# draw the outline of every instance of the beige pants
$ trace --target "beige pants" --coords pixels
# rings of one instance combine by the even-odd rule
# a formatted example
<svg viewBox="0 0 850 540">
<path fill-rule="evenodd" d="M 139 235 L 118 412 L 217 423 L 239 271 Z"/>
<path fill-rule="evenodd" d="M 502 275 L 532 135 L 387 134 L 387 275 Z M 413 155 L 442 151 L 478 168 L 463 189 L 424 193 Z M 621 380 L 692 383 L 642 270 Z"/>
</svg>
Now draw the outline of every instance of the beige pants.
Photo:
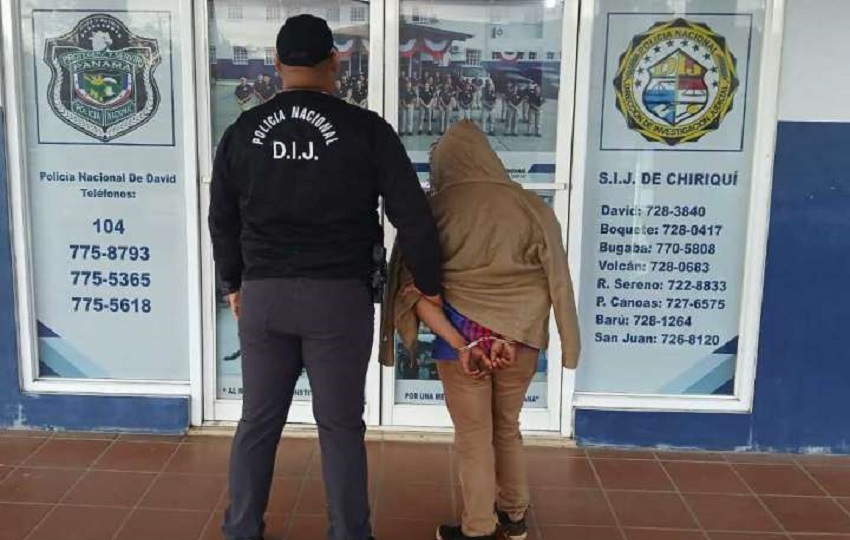
<svg viewBox="0 0 850 540">
<path fill-rule="evenodd" d="M 462 522 L 463 533 L 469 536 L 486 536 L 494 533 L 498 522 L 493 506 L 507 513 L 515 520 L 524 516 L 530 502 L 519 421 L 519 416 L 526 394 L 536 370 L 538 351 L 524 346 L 518 352 L 517 363 L 513 367 L 497 372 L 489 379 L 475 380 L 464 375 L 456 362 L 438 362 L 439 375 L 443 382 L 447 405 L 455 427 L 455 446 L 464 503 Z"/>
</svg>

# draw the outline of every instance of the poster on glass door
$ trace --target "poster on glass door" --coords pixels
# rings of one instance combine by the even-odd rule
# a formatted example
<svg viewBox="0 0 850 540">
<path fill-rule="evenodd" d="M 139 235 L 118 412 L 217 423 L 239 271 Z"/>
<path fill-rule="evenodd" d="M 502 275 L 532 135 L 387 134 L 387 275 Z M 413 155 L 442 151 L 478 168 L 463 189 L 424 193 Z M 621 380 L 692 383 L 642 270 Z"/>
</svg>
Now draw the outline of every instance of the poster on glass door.
<svg viewBox="0 0 850 540">
<path fill-rule="evenodd" d="M 280 28 L 290 16 L 309 14 L 326 19 L 333 33 L 341 68 L 337 75 L 335 95 L 346 102 L 364 108 L 368 108 L 369 68 L 369 4 L 358 0 L 339 0 L 325 1 L 289 0 L 282 2 L 270 2 L 266 0 L 242 0 L 236 3 L 226 0 L 208 0 L 209 26 L 209 73 L 212 87 L 211 92 L 213 144 L 217 144 L 224 131 L 242 112 L 272 99 L 283 87 L 283 82 L 274 67 L 276 54 L 275 43 Z"/>
<path fill-rule="evenodd" d="M 21 2 L 22 59 L 28 205 L 40 377 L 51 378 L 188 381 L 189 287 L 187 253 L 187 195 L 184 153 L 184 120 L 174 97 L 181 94 L 184 72 L 178 31 L 182 23 L 173 2 L 150 0 L 143 10 L 115 9 L 115 2 L 59 0 Z"/>
<path fill-rule="evenodd" d="M 745 261 L 757 115 L 758 75 L 762 60 L 765 2 L 691 0 L 675 4 L 682 11 L 672 12 L 668 1 L 650 1 L 600 0 L 596 2 L 591 55 L 590 90 L 580 282 L 580 311 L 583 352 L 577 380 L 578 391 L 670 395 L 732 395 L 734 390 Z"/>
<path fill-rule="evenodd" d="M 283 82 L 274 68 L 276 53 L 275 46 L 276 36 L 288 17 L 303 14 L 311 14 L 326 19 L 333 32 L 340 65 L 334 95 L 355 106 L 368 108 L 369 66 L 369 3 L 355 0 L 314 1 L 290 0 L 283 2 L 269 2 L 265 0 L 243 0 L 237 3 L 224 0 L 208 0 L 209 26 L 209 62 L 211 117 L 213 152 L 223 133 L 243 112 L 272 99 L 283 89 Z M 216 337 L 217 395 L 219 399 L 240 399 L 242 395 L 241 355 L 236 323 L 222 289 L 216 290 Z M 306 375 L 302 375 L 296 386 L 294 400 L 309 400 L 312 395 Z"/>
<path fill-rule="evenodd" d="M 398 130 L 423 183 L 427 183 L 429 175 L 428 152 L 432 144 L 451 124 L 464 119 L 473 121 L 485 132 L 514 180 L 523 183 L 554 183 L 557 123 L 561 85 L 561 64 L 563 1 L 534 1 L 493 2 L 453 1 L 402 1 L 399 31 Z"/>
</svg>

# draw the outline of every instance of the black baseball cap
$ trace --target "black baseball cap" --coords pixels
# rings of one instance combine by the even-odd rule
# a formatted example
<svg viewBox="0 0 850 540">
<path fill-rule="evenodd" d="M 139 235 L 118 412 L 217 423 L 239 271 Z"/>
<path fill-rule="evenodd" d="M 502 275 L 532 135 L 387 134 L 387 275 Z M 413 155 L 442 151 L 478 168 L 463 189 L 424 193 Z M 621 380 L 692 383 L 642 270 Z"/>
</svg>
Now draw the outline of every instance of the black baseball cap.
<svg viewBox="0 0 850 540">
<path fill-rule="evenodd" d="M 282 64 L 290 66 L 312 67 L 316 65 L 330 57 L 335 47 L 333 36 L 330 28 L 324 19 L 307 14 L 288 18 L 279 31 L 276 42 L 276 47 L 279 60 Z"/>
</svg>

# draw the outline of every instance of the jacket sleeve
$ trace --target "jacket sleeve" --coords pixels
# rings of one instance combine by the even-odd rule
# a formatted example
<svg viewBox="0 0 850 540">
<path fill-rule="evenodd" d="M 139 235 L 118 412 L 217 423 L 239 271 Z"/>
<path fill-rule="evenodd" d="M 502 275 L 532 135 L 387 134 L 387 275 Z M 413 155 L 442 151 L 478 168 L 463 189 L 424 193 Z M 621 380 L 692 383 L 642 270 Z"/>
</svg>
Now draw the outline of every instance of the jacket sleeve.
<svg viewBox="0 0 850 540">
<path fill-rule="evenodd" d="M 377 124 L 376 145 L 377 170 L 380 194 L 384 199 L 387 216 L 398 232 L 398 244 L 403 259 L 409 266 L 418 289 L 428 296 L 440 295 L 441 289 L 441 255 L 436 225 L 424 192 L 421 187 L 414 169 L 400 140 L 392 128 L 380 118 Z"/>
<path fill-rule="evenodd" d="M 580 338 L 575 300 L 573 287 L 562 237 L 561 227 L 554 213 L 549 207 L 541 204 L 538 211 L 538 218 L 543 236 L 543 245 L 540 256 L 546 274 L 557 327 L 561 339 L 562 361 L 563 366 L 570 369 L 574 369 L 578 363 L 580 348 Z"/>
<path fill-rule="evenodd" d="M 418 336 L 419 322 L 415 312 L 415 306 L 420 297 L 414 293 L 410 294 L 403 294 L 409 284 L 413 283 L 412 277 L 402 258 L 397 241 L 393 248 L 388 268 L 388 280 L 383 303 L 381 326 L 381 346 L 379 352 L 379 361 L 386 366 L 392 366 L 395 362 L 395 336 L 398 332 L 402 344 L 411 354 L 415 354 Z"/>
<path fill-rule="evenodd" d="M 208 223 L 212 242 L 213 256 L 221 284 L 228 293 L 236 292 L 241 288 L 243 265 L 241 245 L 241 230 L 240 193 L 233 174 L 231 165 L 233 157 L 234 146 L 232 142 L 234 126 L 227 129 L 219 143 L 213 166 Z"/>
</svg>

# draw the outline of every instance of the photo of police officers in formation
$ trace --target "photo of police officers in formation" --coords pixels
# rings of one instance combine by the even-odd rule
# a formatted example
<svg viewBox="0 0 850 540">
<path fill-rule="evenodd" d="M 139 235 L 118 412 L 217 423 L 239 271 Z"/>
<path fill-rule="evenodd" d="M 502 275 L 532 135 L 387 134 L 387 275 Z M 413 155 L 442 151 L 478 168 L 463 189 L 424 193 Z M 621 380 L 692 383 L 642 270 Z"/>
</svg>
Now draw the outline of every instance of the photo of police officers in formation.
<svg viewBox="0 0 850 540">
<path fill-rule="evenodd" d="M 473 120 L 490 137 L 553 138 L 555 120 L 546 125 L 543 116 L 552 115 L 556 100 L 547 100 L 540 85 L 531 79 L 493 81 L 490 77 L 464 78 L 451 72 L 433 73 L 426 70 L 420 75 L 404 75 L 399 81 L 399 109 L 398 132 L 403 138 L 440 136 L 454 123 L 463 119 Z M 282 89 L 282 82 L 277 74 L 262 73 L 253 79 L 241 77 L 232 92 L 233 99 L 242 112 L 272 99 Z M 368 108 L 368 78 L 366 74 L 343 71 L 338 75 L 334 95 L 348 103 L 364 108 Z M 423 140 L 424 150 L 431 143 Z M 541 149 L 538 144 L 533 144 L 534 149 Z M 547 146 L 551 141 L 546 140 L 543 144 Z"/>
<path fill-rule="evenodd" d="M 488 136 L 521 137 L 543 137 L 543 117 L 542 110 L 546 101 L 541 86 L 533 81 L 504 82 L 499 89 L 490 78 L 466 80 L 452 73 L 432 74 L 426 71 L 420 77 L 404 75 L 399 82 L 399 133 L 403 136 L 423 135 L 434 136 L 441 135 L 454 123 L 462 119 L 473 120 Z"/>
<path fill-rule="evenodd" d="M 282 81 L 278 75 L 274 74 L 274 81 L 271 74 L 261 73 L 254 81 L 249 81 L 247 77 L 242 77 L 234 91 L 234 97 L 241 110 L 247 110 L 253 107 L 267 102 L 282 90 Z M 341 73 L 337 79 L 334 95 L 350 104 L 364 108 L 368 108 L 368 77 L 362 73 L 355 76 L 348 73 Z"/>
</svg>

